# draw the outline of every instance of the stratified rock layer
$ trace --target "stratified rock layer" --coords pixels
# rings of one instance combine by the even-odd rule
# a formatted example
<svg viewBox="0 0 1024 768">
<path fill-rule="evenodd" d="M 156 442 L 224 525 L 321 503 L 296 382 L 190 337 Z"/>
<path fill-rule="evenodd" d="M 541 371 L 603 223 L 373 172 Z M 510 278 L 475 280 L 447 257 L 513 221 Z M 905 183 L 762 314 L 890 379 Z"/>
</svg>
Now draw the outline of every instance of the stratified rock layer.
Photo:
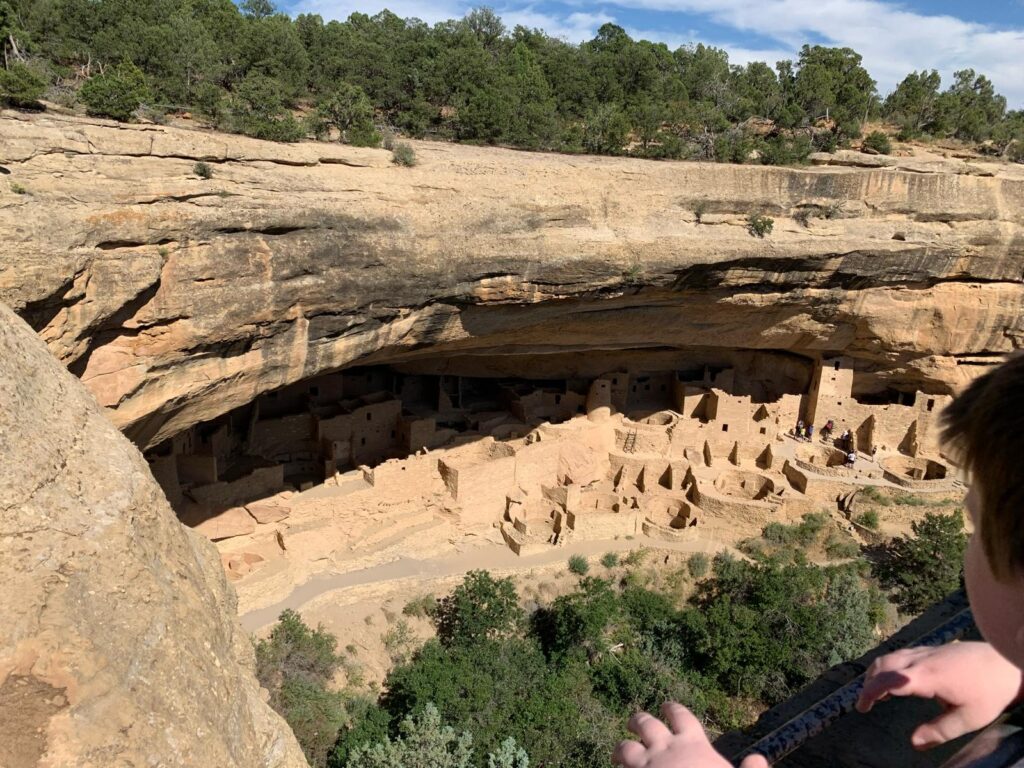
<svg viewBox="0 0 1024 768">
<path fill-rule="evenodd" d="M 0 544 L 0 764 L 6 768 L 114 768 L 120 766 L 295 768 L 307 765 L 289 727 L 262 701 L 252 669 L 252 647 L 237 622 L 234 592 L 227 586 L 216 552 L 211 545 L 179 524 L 137 450 L 109 421 L 86 390 L 49 353 L 27 325 L 0 304 Z"/>
<path fill-rule="evenodd" d="M 0 163 L 29 194 L 0 197 L 0 293 L 84 382 L 132 439 L 145 448 L 279 386 L 360 362 L 421 364 L 424 359 L 447 360 L 461 372 L 513 370 L 528 376 L 536 363 L 552 375 L 571 376 L 588 353 L 624 350 L 776 350 L 812 358 L 825 353 L 851 356 L 876 385 L 949 394 L 987 363 L 1024 344 L 1024 171 L 1005 165 L 978 165 L 926 157 L 870 159 L 855 153 L 816 158 L 814 168 L 793 169 L 545 155 L 427 143 L 417 143 L 418 166 L 394 167 L 386 151 L 313 143 L 288 146 L 171 127 L 125 126 L 70 118 L 4 113 L 0 119 Z M 774 230 L 763 240 L 747 231 L 752 213 L 774 217 Z M 196 159 L 211 163 L 215 176 L 205 182 L 192 172 Z"/>
</svg>

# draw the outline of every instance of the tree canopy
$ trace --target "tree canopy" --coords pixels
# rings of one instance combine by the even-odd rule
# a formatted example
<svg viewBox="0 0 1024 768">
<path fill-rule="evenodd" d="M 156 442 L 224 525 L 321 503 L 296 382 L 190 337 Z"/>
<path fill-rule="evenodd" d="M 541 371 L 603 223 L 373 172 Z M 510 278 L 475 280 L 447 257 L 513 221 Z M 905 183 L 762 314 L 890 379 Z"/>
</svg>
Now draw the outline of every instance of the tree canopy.
<svg viewBox="0 0 1024 768">
<path fill-rule="evenodd" d="M 592 40 L 575 45 L 522 25 L 509 29 L 490 8 L 475 8 L 463 18 L 430 25 L 385 11 L 372 16 L 355 12 L 345 21 L 325 21 L 317 14 L 286 16 L 269 0 L 151 0 L 0 0 L 5 70 L 32 61 L 35 74 L 68 101 L 83 83 L 131 64 L 145 79 L 125 102 L 133 102 L 137 94 L 151 111 L 188 110 L 202 114 L 222 128 L 283 141 L 314 134 L 330 120 L 342 139 L 370 144 L 382 126 L 415 136 L 559 151 L 773 163 L 800 162 L 811 148 L 828 148 L 857 137 L 863 121 L 883 117 L 901 124 L 907 137 L 924 135 L 978 141 L 999 137 L 1001 151 L 1021 143 L 1016 127 L 1007 128 L 1006 102 L 985 76 L 965 68 L 944 89 L 935 71 L 912 72 L 884 101 L 857 51 L 806 44 L 795 60 L 732 65 L 726 52 L 700 43 L 677 48 L 633 38 L 620 26 L 605 23 Z M 8 103 L 37 91 L 37 83 L 20 70 L 4 79 Z M 768 137 L 744 128 L 752 117 L 774 125 Z M 119 104 L 105 113 L 122 120 L 131 115 Z M 314 112 L 308 126 L 295 119 L 296 111 Z"/>
</svg>

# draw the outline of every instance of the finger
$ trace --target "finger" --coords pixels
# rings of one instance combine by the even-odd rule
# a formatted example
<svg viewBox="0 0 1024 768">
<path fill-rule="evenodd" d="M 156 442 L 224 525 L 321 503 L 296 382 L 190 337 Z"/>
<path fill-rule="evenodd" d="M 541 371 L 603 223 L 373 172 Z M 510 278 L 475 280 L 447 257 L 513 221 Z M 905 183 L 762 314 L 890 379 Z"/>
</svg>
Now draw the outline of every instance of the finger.
<svg viewBox="0 0 1024 768">
<path fill-rule="evenodd" d="M 740 764 L 739 768 L 771 768 L 767 760 L 763 755 L 757 754 L 753 754 L 746 757 Z"/>
<path fill-rule="evenodd" d="M 649 747 L 656 746 L 664 743 L 670 738 L 671 734 L 667 727 L 659 720 L 646 712 L 639 712 L 632 717 L 627 726 L 630 731 L 639 736 L 644 744 Z"/>
<path fill-rule="evenodd" d="M 669 701 L 662 704 L 662 714 L 674 734 L 682 734 L 686 732 L 703 732 L 703 728 L 698 719 L 694 716 L 690 710 L 678 703 Z"/>
<path fill-rule="evenodd" d="M 630 740 L 619 742 L 613 754 L 613 763 L 624 766 L 627 768 L 640 768 L 645 765 L 647 756 L 646 750 L 640 743 Z"/>
<path fill-rule="evenodd" d="M 903 696 L 921 694 L 923 687 L 915 683 L 914 679 L 904 672 L 900 671 L 883 671 L 865 680 L 864 686 L 856 703 L 856 709 L 862 713 L 868 713 L 876 702 L 890 695 Z"/>
<path fill-rule="evenodd" d="M 966 721 L 964 708 L 950 708 L 941 715 L 933 720 L 918 727 L 912 735 L 911 742 L 915 749 L 922 750 L 930 749 L 977 729 Z"/>
</svg>

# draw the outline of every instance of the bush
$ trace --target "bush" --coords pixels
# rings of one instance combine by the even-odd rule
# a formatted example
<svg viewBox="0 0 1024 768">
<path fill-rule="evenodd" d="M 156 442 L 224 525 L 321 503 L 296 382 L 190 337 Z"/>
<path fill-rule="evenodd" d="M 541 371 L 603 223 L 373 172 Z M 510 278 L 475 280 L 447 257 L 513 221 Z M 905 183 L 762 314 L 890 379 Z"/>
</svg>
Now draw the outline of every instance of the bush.
<svg viewBox="0 0 1024 768">
<path fill-rule="evenodd" d="M 568 565 L 569 571 L 577 575 L 582 576 L 586 575 L 590 568 L 587 558 L 581 555 L 574 555 L 569 558 Z"/>
<path fill-rule="evenodd" d="M 877 531 L 880 524 L 880 519 L 878 511 L 871 509 L 872 510 L 867 510 L 855 518 L 856 523 L 872 531 Z"/>
<path fill-rule="evenodd" d="M 0 69 L 0 101 L 13 107 L 27 109 L 40 108 L 39 101 L 42 97 L 48 85 L 47 81 L 37 73 L 21 62 L 13 62 L 8 69 Z"/>
<path fill-rule="evenodd" d="M 630 551 L 622 560 L 622 564 L 633 567 L 642 564 L 646 558 L 649 551 L 643 547 Z"/>
<path fill-rule="evenodd" d="M 130 61 L 126 60 L 116 67 L 109 69 L 104 73 L 90 78 L 82 87 L 79 93 L 80 98 L 86 105 L 88 114 L 112 119 L 123 122 L 129 121 L 135 111 L 145 102 L 151 100 L 152 95 L 144 73 Z"/>
<path fill-rule="evenodd" d="M 17 195 L 26 195 L 30 194 L 29 190 L 21 184 L 17 182 L 12 181 L 10 184 L 10 188 L 13 193 Z"/>
<path fill-rule="evenodd" d="M 409 624 L 404 620 L 399 620 L 395 626 L 382 636 L 382 642 L 389 655 L 392 664 L 405 664 L 411 656 L 417 639 Z"/>
<path fill-rule="evenodd" d="M 774 220 L 769 217 L 755 214 L 748 217 L 747 224 L 747 229 L 750 235 L 754 237 L 763 238 L 772 232 L 774 224 Z"/>
<path fill-rule="evenodd" d="M 339 131 L 341 140 L 355 146 L 375 147 L 380 145 L 381 138 L 373 123 L 373 106 L 363 90 L 357 86 L 343 82 L 338 84 L 332 92 L 322 97 L 318 102 L 312 120 L 315 133 L 322 136 L 331 126 Z"/>
<path fill-rule="evenodd" d="M 229 129 L 255 138 L 283 142 L 295 142 L 304 136 L 303 128 L 287 108 L 284 87 L 278 80 L 253 72 L 238 85 L 229 103 L 225 120 Z"/>
<path fill-rule="evenodd" d="M 891 143 L 889 137 L 884 133 L 880 131 L 873 131 L 864 139 L 862 144 L 863 148 L 872 150 L 880 154 L 887 155 L 891 153 L 892 149 Z"/>
<path fill-rule="evenodd" d="M 523 612 L 518 603 L 518 598 L 512 578 L 494 579 L 487 571 L 471 571 L 452 593 L 438 602 L 434 618 L 438 639 L 445 646 L 470 645 L 492 638 L 507 636 L 515 632 L 523 619 Z"/>
<path fill-rule="evenodd" d="M 419 618 L 432 617 L 436 610 L 438 602 L 434 596 L 429 594 L 425 594 L 412 599 L 403 608 L 403 614 Z"/>
<path fill-rule="evenodd" d="M 193 170 L 194 174 L 200 178 L 206 180 L 208 180 L 212 178 L 214 174 L 213 168 L 207 163 L 203 162 L 199 162 L 194 165 Z"/>
<path fill-rule="evenodd" d="M 270 705 L 289 723 L 312 766 L 323 766 L 346 716 L 342 694 L 330 691 L 328 687 L 342 660 L 335 652 L 336 638 L 321 628 L 312 631 L 293 610 L 285 610 L 269 637 L 256 643 L 256 673 L 261 685 L 270 692 Z"/>
<path fill-rule="evenodd" d="M 619 557 L 617 553 L 613 552 L 607 552 L 601 559 L 601 563 L 605 568 L 610 569 L 616 567 L 619 562 Z"/>
<path fill-rule="evenodd" d="M 923 520 L 912 523 L 913 537 L 902 536 L 892 541 L 883 551 L 873 569 L 882 586 L 892 590 L 894 600 L 905 613 L 919 613 L 933 603 L 942 599 L 960 585 L 964 552 L 967 542 L 961 510 L 956 510 L 948 515 L 926 514 Z"/>
<path fill-rule="evenodd" d="M 860 553 L 860 548 L 856 541 L 846 535 L 841 534 L 835 530 L 827 539 L 824 546 L 824 550 L 827 557 L 834 560 L 841 559 L 846 559 L 857 557 Z"/>
<path fill-rule="evenodd" d="M 691 555 L 687 561 L 687 568 L 691 576 L 695 579 L 703 578 L 707 574 L 710 564 L 710 558 L 706 553 L 698 552 Z"/>
<path fill-rule="evenodd" d="M 892 500 L 887 496 L 882 494 L 880 490 L 873 486 L 867 486 L 862 489 L 861 493 L 861 497 L 881 506 L 889 506 L 892 504 Z"/>
<path fill-rule="evenodd" d="M 397 165 L 405 167 L 411 167 L 417 165 L 417 159 L 415 151 L 411 145 L 405 142 L 399 142 L 394 145 L 392 152 L 392 162 Z"/>
</svg>

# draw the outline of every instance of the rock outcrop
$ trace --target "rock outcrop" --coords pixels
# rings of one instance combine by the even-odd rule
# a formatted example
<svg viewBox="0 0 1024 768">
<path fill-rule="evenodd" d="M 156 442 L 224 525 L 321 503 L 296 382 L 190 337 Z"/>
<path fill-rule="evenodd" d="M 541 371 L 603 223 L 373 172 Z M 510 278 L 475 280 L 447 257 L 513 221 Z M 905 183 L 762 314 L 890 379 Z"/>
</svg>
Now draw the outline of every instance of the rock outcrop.
<svg viewBox="0 0 1024 768">
<path fill-rule="evenodd" d="M 289 727 L 263 702 L 252 668 L 252 647 L 237 622 L 234 593 L 226 583 L 217 553 L 209 543 L 179 524 L 137 449 L 115 429 L 85 389 L 48 352 L 28 326 L 0 304 L 0 548 L 0 764 L 6 768 L 113 768 L 120 766 L 295 768 L 307 765 Z"/>
<path fill-rule="evenodd" d="M 0 297 L 31 323 L 57 357 L 76 373 L 132 439 L 143 448 L 252 400 L 258 394 L 320 373 L 356 364 L 438 361 L 472 376 L 473 366 L 524 371 L 541 362 L 552 373 L 571 377 L 584 354 L 595 352 L 735 349 L 773 351 L 804 356 L 847 354 L 876 383 L 945 394 L 957 389 L 971 374 L 1024 342 L 1024 170 L 1006 165 L 952 162 L 924 157 L 873 159 L 861 170 L 844 154 L 833 165 L 796 169 L 557 156 L 427 143 L 416 144 L 420 164 L 411 169 L 393 166 L 386 151 L 316 143 L 287 146 L 173 127 L 123 125 L 58 116 L 5 113 L 0 118 L 0 164 L 26 194 L 0 196 Z M 775 229 L 763 240 L 748 232 L 748 216 L 772 216 Z M 212 164 L 214 177 L 205 181 L 192 172 L 197 159 Z"/>
</svg>

